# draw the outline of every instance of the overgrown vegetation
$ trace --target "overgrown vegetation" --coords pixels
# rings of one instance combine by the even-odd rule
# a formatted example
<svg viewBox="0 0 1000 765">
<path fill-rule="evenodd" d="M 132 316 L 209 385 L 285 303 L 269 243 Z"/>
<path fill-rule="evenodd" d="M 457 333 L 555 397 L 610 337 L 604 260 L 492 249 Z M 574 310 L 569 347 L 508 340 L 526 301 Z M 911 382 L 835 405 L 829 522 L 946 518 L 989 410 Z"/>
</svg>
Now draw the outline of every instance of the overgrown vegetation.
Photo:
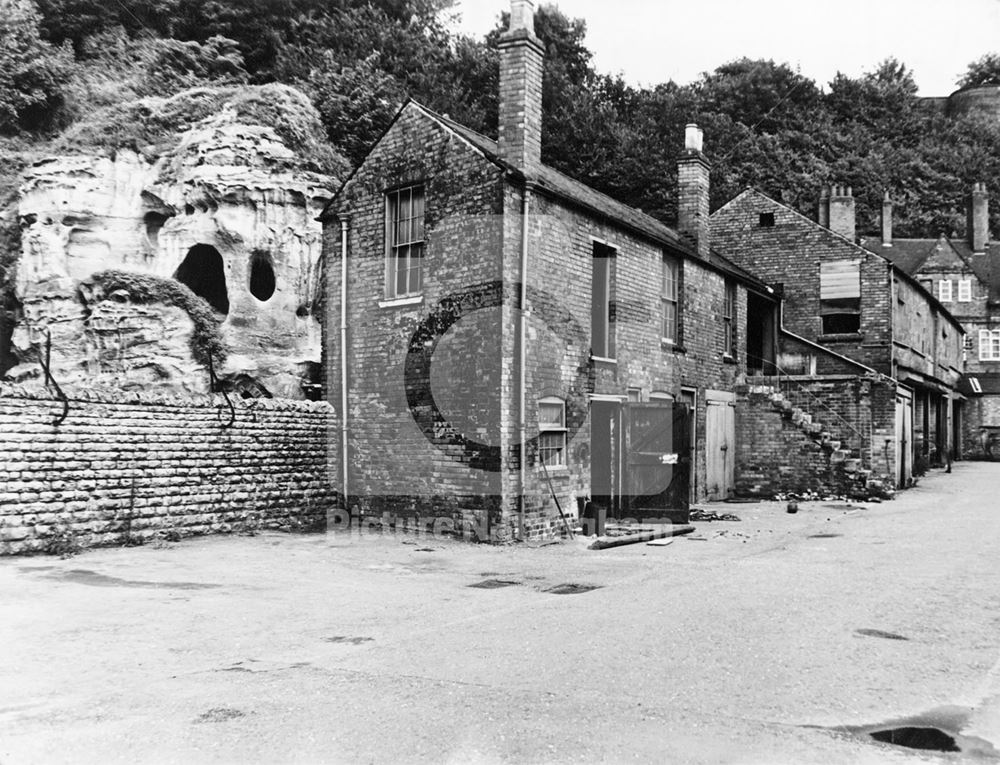
<svg viewBox="0 0 1000 765">
<path fill-rule="evenodd" d="M 127 3 L 77 0 L 0 0 L 0 35 L 13 42 L 0 48 L 1 132 L 29 131 L 34 136 L 69 126 L 57 145 L 64 150 L 158 149 L 178 130 L 229 107 L 246 120 L 273 127 L 315 166 L 342 176 L 346 169 L 337 152 L 356 165 L 408 95 L 485 134 L 496 135 L 498 39 L 507 17 L 483 40 L 456 35 L 448 24 L 451 0 L 131 0 Z M 924 106 L 906 64 L 888 59 L 857 78 L 840 74 L 828 83 L 816 83 L 780 61 L 742 59 L 725 63 L 688 84 L 669 82 L 641 88 L 595 70 L 585 42 L 586 24 L 544 4 L 536 12 L 536 32 L 546 46 L 543 159 L 551 165 L 668 222 L 675 218 L 676 163 L 685 123 L 695 120 L 706 129 L 706 148 L 712 160 L 712 204 L 716 207 L 750 184 L 811 215 L 821 187 L 836 182 L 854 187 L 860 230 L 873 229 L 885 189 L 895 199 L 895 230 L 901 236 L 931 236 L 964 228 L 963 198 L 973 181 L 985 181 L 993 195 L 1000 195 L 1000 123 L 968 114 L 947 118 Z M 1000 83 L 1000 53 L 987 53 L 971 63 L 958 84 L 965 87 Z M 1000 206 L 994 206 L 994 226 L 1000 226 Z"/>
<path fill-rule="evenodd" d="M 94 274 L 82 284 L 87 288 L 101 291 L 106 296 L 118 290 L 126 291 L 129 301 L 139 304 L 160 303 L 177 307 L 186 312 L 194 323 L 190 344 L 193 358 L 207 368 L 211 365 L 218 370 L 228 354 L 219 329 L 220 322 L 209 303 L 176 280 L 149 275 L 115 270 L 106 270 Z"/>
</svg>

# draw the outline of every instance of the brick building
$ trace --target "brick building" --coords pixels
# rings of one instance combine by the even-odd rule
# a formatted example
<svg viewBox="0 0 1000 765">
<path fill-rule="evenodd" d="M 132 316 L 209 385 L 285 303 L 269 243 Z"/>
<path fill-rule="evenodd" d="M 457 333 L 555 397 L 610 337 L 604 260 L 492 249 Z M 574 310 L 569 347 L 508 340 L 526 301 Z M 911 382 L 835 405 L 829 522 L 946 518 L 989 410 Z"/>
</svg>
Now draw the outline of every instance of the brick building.
<svg viewBox="0 0 1000 765">
<path fill-rule="evenodd" d="M 914 277 L 943 304 L 947 306 L 966 331 L 965 372 L 959 389 L 967 398 L 962 426 L 961 453 L 964 457 L 1000 456 L 1000 450 L 994 450 L 993 442 L 1000 433 L 1000 251 L 989 242 L 989 200 L 984 184 L 978 183 L 973 186 L 968 199 L 966 237 L 959 238 L 942 235 L 933 239 L 902 239 L 892 237 L 892 203 L 887 194 L 883 203 L 881 233 L 865 242 L 866 247 L 885 256 L 899 268 Z"/>
<path fill-rule="evenodd" d="M 513 0 L 510 29 L 501 38 L 499 139 L 495 142 L 410 101 L 323 212 L 327 275 L 325 362 L 327 396 L 337 410 L 340 431 L 332 442 L 350 510 L 362 523 L 432 521 L 438 530 L 465 528 L 481 539 L 545 536 L 589 499 L 619 516 L 645 517 L 683 513 L 691 499 L 722 498 L 734 493 L 736 388 L 745 381 L 748 362 L 757 366 L 774 359 L 776 302 L 768 287 L 709 247 L 708 163 L 702 152 L 700 131 L 690 126 L 680 166 L 681 190 L 679 232 L 541 164 L 542 45 L 533 33 L 533 3 Z"/>
<path fill-rule="evenodd" d="M 918 282 L 883 256 L 856 244 L 854 199 L 849 188 L 836 187 L 822 198 L 818 223 L 753 189 L 746 190 L 710 216 L 713 243 L 732 260 L 774 286 L 783 296 L 777 363 L 769 378 L 750 382 L 751 387 L 781 386 L 786 408 L 790 403 L 824 422 L 838 448 L 826 450 L 849 468 L 892 477 L 897 485 L 906 486 L 916 460 L 942 461 L 960 439 L 962 398 L 957 389 L 962 368 L 963 328 L 953 315 Z M 754 449 L 743 466 L 749 474 L 748 487 L 773 485 L 774 479 L 760 473 L 767 445 L 748 440 L 747 447 Z M 758 424 L 749 432 L 761 434 Z"/>
</svg>

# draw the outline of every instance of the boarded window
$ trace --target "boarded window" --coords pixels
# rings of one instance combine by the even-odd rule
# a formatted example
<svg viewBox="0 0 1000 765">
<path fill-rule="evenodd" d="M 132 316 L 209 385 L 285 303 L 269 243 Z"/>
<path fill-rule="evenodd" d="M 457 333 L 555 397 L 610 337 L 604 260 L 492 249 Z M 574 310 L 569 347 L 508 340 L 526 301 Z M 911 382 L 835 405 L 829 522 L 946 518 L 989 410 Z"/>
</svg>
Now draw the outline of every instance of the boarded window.
<svg viewBox="0 0 1000 765">
<path fill-rule="evenodd" d="M 538 405 L 539 438 L 538 453 L 540 462 L 547 467 L 561 467 L 567 465 L 565 456 L 567 435 L 565 413 L 565 402 L 561 399 L 553 397 L 548 397 L 540 400 Z"/>
<path fill-rule="evenodd" d="M 386 297 L 391 298 L 419 295 L 422 291 L 425 235 L 424 216 L 425 198 L 423 186 L 411 186 L 387 193 L 386 216 L 386 237 L 388 249 L 386 271 Z"/>
<path fill-rule="evenodd" d="M 593 246 L 592 261 L 592 356 L 611 359 L 615 357 L 615 345 L 613 313 L 614 248 L 595 242 Z"/>
<path fill-rule="evenodd" d="M 820 269 L 820 311 L 822 322 L 822 332 L 826 334 L 857 333 L 860 329 L 860 260 L 844 260 L 822 263 Z"/>
<path fill-rule="evenodd" d="M 662 325 L 661 334 L 663 340 L 672 343 L 679 343 L 679 294 L 680 290 L 679 277 L 679 262 L 674 258 L 664 256 L 662 262 L 661 301 L 662 309 Z"/>
</svg>

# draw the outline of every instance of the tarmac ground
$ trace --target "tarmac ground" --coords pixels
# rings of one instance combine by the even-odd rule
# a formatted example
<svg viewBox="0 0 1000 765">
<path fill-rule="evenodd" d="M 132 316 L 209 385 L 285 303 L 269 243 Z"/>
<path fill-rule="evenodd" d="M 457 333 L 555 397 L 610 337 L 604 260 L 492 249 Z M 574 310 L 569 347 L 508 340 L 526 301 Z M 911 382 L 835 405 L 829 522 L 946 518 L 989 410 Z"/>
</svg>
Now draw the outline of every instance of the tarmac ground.
<svg viewBox="0 0 1000 765">
<path fill-rule="evenodd" d="M 75 556 L 5 558 L 0 568 L 0 763 L 235 762 L 706 762 L 809 763 L 1000 761 L 1000 463 L 955 463 L 953 473 L 934 472 L 891 502 L 804 501 L 793 516 L 778 502 L 715 505 L 741 521 L 696 522 L 694 533 L 657 545 L 637 544 L 594 552 L 584 538 L 546 546 L 485 546 L 412 535 L 336 534 L 211 537 L 143 547 L 90 550 Z M 959 752 L 920 750 L 874 739 L 873 730 L 931 728 L 953 741 Z"/>
</svg>

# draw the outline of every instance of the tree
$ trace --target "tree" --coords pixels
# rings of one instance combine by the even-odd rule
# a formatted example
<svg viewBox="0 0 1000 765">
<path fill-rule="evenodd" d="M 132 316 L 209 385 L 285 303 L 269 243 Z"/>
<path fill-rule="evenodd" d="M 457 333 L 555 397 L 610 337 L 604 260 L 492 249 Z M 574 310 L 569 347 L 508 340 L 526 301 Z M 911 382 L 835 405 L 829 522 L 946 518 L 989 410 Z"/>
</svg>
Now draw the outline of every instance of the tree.
<svg viewBox="0 0 1000 765">
<path fill-rule="evenodd" d="M 0 0 L 0 132 L 11 134 L 23 129 L 30 130 L 42 129 L 52 124 L 63 99 L 63 88 L 72 64 L 72 52 L 67 48 L 55 48 L 40 38 L 39 27 L 40 16 L 32 0 Z"/>
<path fill-rule="evenodd" d="M 968 88 L 985 85 L 1000 85 L 1000 53 L 989 53 L 969 64 L 965 75 L 956 82 L 960 88 Z"/>
</svg>

